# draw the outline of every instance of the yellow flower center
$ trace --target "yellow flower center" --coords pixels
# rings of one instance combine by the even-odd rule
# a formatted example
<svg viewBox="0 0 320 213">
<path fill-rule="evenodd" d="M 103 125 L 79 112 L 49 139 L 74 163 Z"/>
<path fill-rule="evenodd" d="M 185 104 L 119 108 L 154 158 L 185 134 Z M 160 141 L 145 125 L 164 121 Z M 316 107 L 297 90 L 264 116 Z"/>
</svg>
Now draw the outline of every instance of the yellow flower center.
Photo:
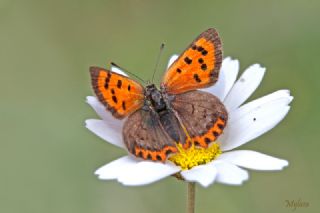
<svg viewBox="0 0 320 213">
<path fill-rule="evenodd" d="M 192 146 L 188 149 L 184 149 L 179 143 L 177 146 L 179 151 L 174 155 L 170 157 L 169 158 L 170 161 L 181 167 L 182 170 L 187 170 L 199 165 L 206 164 L 210 162 L 220 155 L 222 152 L 220 148 L 218 143 L 213 143 L 210 147 L 206 148 L 199 147 L 195 146 L 192 142 Z"/>
</svg>

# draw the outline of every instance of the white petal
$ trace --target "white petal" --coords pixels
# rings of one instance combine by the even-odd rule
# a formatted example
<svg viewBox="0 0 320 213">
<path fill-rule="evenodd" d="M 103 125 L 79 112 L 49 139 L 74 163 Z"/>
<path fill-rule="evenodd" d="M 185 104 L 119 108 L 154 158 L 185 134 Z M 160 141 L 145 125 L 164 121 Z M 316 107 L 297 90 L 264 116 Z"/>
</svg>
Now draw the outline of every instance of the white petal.
<svg viewBox="0 0 320 213">
<path fill-rule="evenodd" d="M 223 151 L 230 150 L 234 148 L 238 147 L 259 136 L 268 131 L 278 124 L 287 114 L 290 108 L 287 104 L 293 99 L 289 96 L 287 97 L 281 98 L 270 101 L 261 105 L 257 104 L 253 104 L 249 107 L 243 106 L 244 107 L 230 113 L 230 118 L 226 128 L 225 129 L 223 135 L 218 139 L 221 143 L 221 148 Z M 233 116 L 237 118 L 238 119 L 233 119 Z"/>
<path fill-rule="evenodd" d="M 119 74 L 126 76 L 128 76 L 124 71 L 117 67 L 113 66 L 111 66 L 111 71 L 112 71 Z"/>
<path fill-rule="evenodd" d="M 112 115 L 100 101 L 95 97 L 91 96 L 87 96 L 87 102 L 95 111 L 100 117 L 108 123 L 109 123 L 113 126 L 120 128 L 123 126 L 125 119 L 119 120 L 121 119 L 117 119 L 114 117 Z"/>
<path fill-rule="evenodd" d="M 207 187 L 213 183 L 216 177 L 217 173 L 217 171 L 215 167 L 206 165 L 199 165 L 201 166 L 197 166 L 189 170 L 182 171 L 181 174 L 184 178 L 187 181 L 192 182 L 196 182 L 200 183 L 203 187 Z"/>
<path fill-rule="evenodd" d="M 125 171 L 130 167 L 138 163 L 138 161 L 132 157 L 128 156 L 124 156 L 107 164 L 96 170 L 95 174 L 98 175 L 99 179 L 109 180 L 112 179 L 116 179 Z"/>
<path fill-rule="evenodd" d="M 229 112 L 235 109 L 247 100 L 252 93 L 253 93 L 260 83 L 263 77 L 265 72 L 265 68 L 262 67 L 258 64 L 254 64 L 245 70 L 243 74 L 242 74 L 240 78 L 234 85 L 225 99 L 224 103 Z"/>
<path fill-rule="evenodd" d="M 122 139 L 122 128 L 119 129 L 117 126 L 112 125 L 112 123 L 107 123 L 106 121 L 102 120 L 93 119 L 90 119 L 86 120 L 86 127 L 95 134 L 103 139 L 108 142 L 119 147 L 124 148 L 125 148 L 125 146 Z"/>
<path fill-rule="evenodd" d="M 293 99 L 292 95 L 291 97 L 290 95 L 290 91 L 288 90 L 279 90 L 277 91 L 272 93 L 255 100 L 252 101 L 242 106 L 238 109 L 231 112 L 230 115 L 229 121 L 231 122 L 239 119 L 246 114 L 258 107 L 264 104 L 271 103 L 277 104 L 280 105 L 288 105 Z"/>
<path fill-rule="evenodd" d="M 235 151 L 232 151 L 224 153 L 219 156 L 219 159 L 236 165 L 250 169 L 259 170 L 281 170 L 285 167 L 288 166 L 288 161 L 280 159 L 260 153 L 258 152 L 246 150 L 239 150 Z"/>
<path fill-rule="evenodd" d="M 174 56 L 173 54 L 169 60 L 167 67 L 168 69 L 172 64 L 179 56 L 180 55 L 175 54 L 174 54 Z"/>
<path fill-rule="evenodd" d="M 217 171 L 217 174 L 216 181 L 220 183 L 234 185 L 241 185 L 244 181 L 248 180 L 249 176 L 248 172 L 234 165 L 227 162 L 222 161 L 218 160 L 216 160 L 211 163 L 212 166 L 216 167 Z"/>
<path fill-rule="evenodd" d="M 106 110 L 106 109 L 101 102 L 99 102 L 97 98 L 93 96 L 87 96 L 86 101 L 95 111 L 101 118 L 105 119 L 109 118 L 111 113 Z"/>
<path fill-rule="evenodd" d="M 235 81 L 238 74 L 239 68 L 239 61 L 237 60 L 233 60 L 229 57 L 228 57 L 223 60 L 223 61 L 218 80 L 214 85 L 208 88 L 202 89 L 201 90 L 208 92 L 216 96 L 222 101 L 225 99 L 226 95 L 227 95 L 234 84 Z"/>
<path fill-rule="evenodd" d="M 142 161 L 137 164 L 128 168 L 122 173 L 118 179 L 118 181 L 125 185 L 129 185 L 133 186 L 150 184 L 150 183 L 154 182 L 171 175 L 180 171 L 180 168 L 169 162 L 164 164 L 165 163 L 158 162 L 146 161 Z"/>
</svg>

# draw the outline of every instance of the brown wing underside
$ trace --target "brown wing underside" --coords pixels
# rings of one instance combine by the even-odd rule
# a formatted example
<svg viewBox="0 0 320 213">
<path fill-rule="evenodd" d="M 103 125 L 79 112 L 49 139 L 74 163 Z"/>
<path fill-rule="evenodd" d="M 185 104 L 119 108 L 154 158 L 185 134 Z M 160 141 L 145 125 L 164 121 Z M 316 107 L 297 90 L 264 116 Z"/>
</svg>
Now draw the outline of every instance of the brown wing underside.
<svg viewBox="0 0 320 213">
<path fill-rule="evenodd" d="M 198 36 L 180 56 L 169 68 L 165 74 L 163 80 L 163 85 L 168 93 L 173 94 L 177 94 L 201 88 L 207 87 L 214 84 L 217 81 L 222 61 L 222 51 L 221 42 L 218 34 L 216 30 L 212 28 L 210 28 Z"/>
<path fill-rule="evenodd" d="M 224 106 L 217 97 L 209 93 L 198 90 L 176 95 L 174 101 L 171 102 L 172 106 L 177 113 L 181 121 L 185 127 L 192 140 L 196 145 L 200 145 L 202 147 L 208 147 L 209 144 L 217 139 L 219 135 L 221 135 L 225 126 L 227 122 L 228 116 L 227 112 Z"/>
<path fill-rule="evenodd" d="M 177 152 L 176 143 L 167 133 L 160 122 L 159 115 L 152 111 L 147 111 L 142 109 L 137 111 L 130 115 L 124 125 L 123 130 L 123 136 L 124 142 L 129 152 L 138 157 L 155 161 L 162 161 L 164 162 L 169 154 Z"/>
<path fill-rule="evenodd" d="M 228 116 L 227 112 L 223 104 L 214 96 L 208 93 L 200 91 L 192 91 L 182 94 L 176 95 L 174 99 L 170 104 L 177 114 L 181 123 L 176 123 L 177 120 L 174 114 L 170 112 L 163 114 L 148 110 L 141 109 L 130 115 L 124 125 L 123 132 L 124 142 L 129 152 L 138 157 L 155 161 L 160 161 L 164 162 L 167 158 L 169 154 L 178 152 L 176 145 L 178 142 L 186 148 L 190 146 L 189 139 L 199 146 L 206 148 L 211 142 L 215 141 L 222 132 L 227 122 Z M 185 132 L 190 137 L 186 137 Z"/>
</svg>

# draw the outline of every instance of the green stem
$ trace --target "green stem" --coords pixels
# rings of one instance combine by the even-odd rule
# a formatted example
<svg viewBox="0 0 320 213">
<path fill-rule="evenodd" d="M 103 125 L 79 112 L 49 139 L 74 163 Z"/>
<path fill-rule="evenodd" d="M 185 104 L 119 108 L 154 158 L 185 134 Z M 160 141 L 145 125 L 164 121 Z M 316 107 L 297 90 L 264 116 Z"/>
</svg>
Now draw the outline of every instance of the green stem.
<svg viewBox="0 0 320 213">
<path fill-rule="evenodd" d="M 195 183 L 193 182 L 188 182 L 188 193 L 187 208 L 187 212 L 190 213 L 194 213 L 195 211 Z"/>
</svg>

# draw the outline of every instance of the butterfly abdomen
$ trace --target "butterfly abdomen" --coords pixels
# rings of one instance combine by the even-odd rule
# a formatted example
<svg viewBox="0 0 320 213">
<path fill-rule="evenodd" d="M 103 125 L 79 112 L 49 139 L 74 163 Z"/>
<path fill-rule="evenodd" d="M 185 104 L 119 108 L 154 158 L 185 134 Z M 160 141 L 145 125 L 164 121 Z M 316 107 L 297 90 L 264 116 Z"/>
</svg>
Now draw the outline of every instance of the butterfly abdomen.
<svg viewBox="0 0 320 213">
<path fill-rule="evenodd" d="M 160 121 L 163 127 L 166 132 L 174 141 L 178 143 L 179 142 L 183 144 L 185 143 L 186 139 L 186 135 L 183 130 L 180 123 L 171 110 L 166 110 L 159 113 L 159 115 Z"/>
<path fill-rule="evenodd" d="M 149 110 L 150 110 L 157 114 L 157 118 L 158 116 L 162 127 L 167 134 L 172 139 L 177 143 L 181 143 L 184 144 L 186 140 L 186 135 L 182 128 L 182 127 L 179 121 L 176 117 L 174 113 L 169 105 L 168 97 L 156 88 L 154 84 L 152 84 L 146 87 L 146 97 L 147 101 L 149 104 Z"/>
</svg>

